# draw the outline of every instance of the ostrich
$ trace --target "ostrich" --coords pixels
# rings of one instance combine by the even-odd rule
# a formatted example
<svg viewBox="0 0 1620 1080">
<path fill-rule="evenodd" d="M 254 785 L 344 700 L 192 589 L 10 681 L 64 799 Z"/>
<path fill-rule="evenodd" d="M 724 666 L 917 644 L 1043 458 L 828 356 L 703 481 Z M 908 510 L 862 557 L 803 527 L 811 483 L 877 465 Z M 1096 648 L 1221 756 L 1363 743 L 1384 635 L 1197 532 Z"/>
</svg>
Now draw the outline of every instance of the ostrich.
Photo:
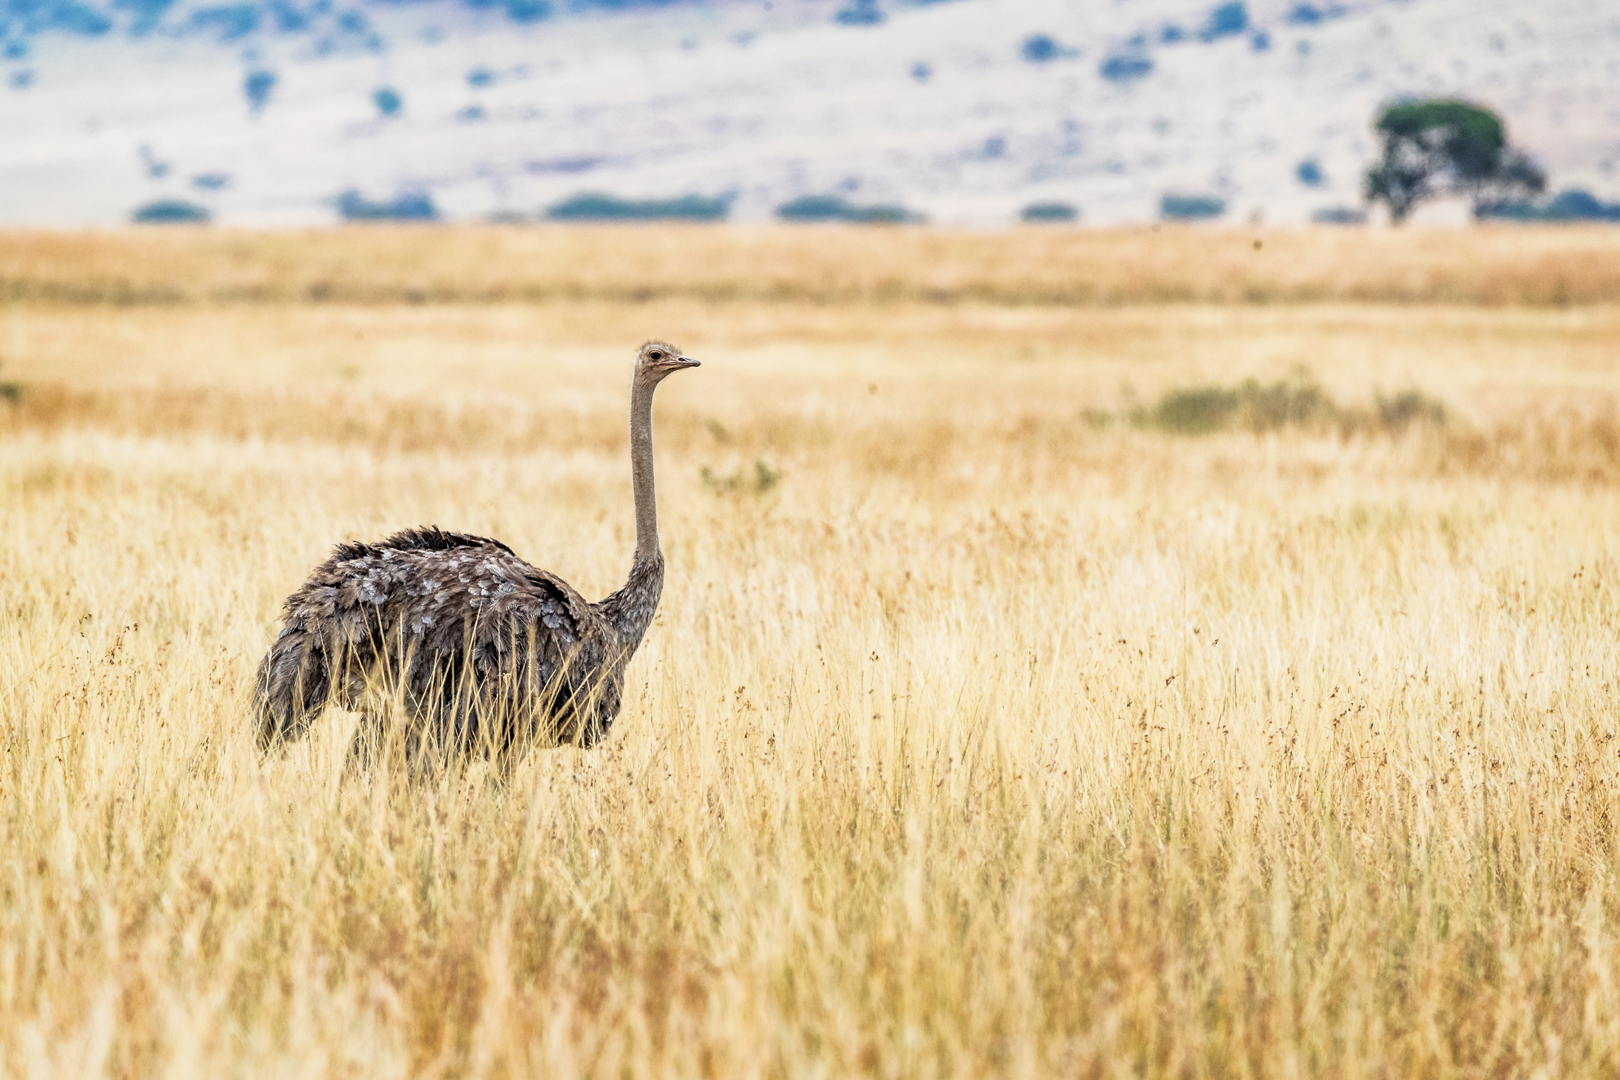
<svg viewBox="0 0 1620 1080">
<path fill-rule="evenodd" d="M 343 543 L 284 604 L 284 625 L 259 668 L 257 678 L 257 742 L 261 750 L 302 736 L 328 700 L 364 711 L 350 754 L 350 766 L 363 763 L 386 728 L 385 711 L 375 708 L 376 693 L 398 694 L 407 718 L 404 747 L 414 764 L 426 748 L 452 753 L 477 747 L 504 761 L 529 741 L 590 746 L 606 735 L 620 708 L 625 668 L 651 622 L 663 586 L 664 564 L 657 533 L 651 426 L 653 391 L 670 373 L 699 365 L 671 345 L 653 340 L 640 347 L 632 376 L 630 430 L 637 546 L 626 586 L 593 605 L 557 576 L 529 565 L 501 541 L 427 527 L 402 531 L 378 543 Z"/>
</svg>

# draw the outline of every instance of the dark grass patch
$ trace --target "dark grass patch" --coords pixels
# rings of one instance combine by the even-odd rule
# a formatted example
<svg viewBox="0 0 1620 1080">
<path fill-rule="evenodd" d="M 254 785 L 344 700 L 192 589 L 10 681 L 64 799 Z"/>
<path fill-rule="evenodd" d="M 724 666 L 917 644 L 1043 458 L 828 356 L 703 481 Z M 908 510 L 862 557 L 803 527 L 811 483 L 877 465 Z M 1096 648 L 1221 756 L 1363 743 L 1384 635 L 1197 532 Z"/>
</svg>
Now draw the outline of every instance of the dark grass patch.
<svg viewBox="0 0 1620 1080">
<path fill-rule="evenodd" d="M 1338 433 L 1345 436 L 1360 433 L 1399 435 L 1415 425 L 1442 426 L 1448 421 L 1444 404 L 1414 388 L 1387 397 L 1380 393 L 1366 406 L 1341 407 L 1307 372 L 1298 372 L 1285 379 L 1265 385 L 1253 377 L 1235 386 L 1205 386 L 1171 390 L 1156 403 L 1133 411 L 1128 418 L 1133 425 L 1177 435 L 1195 436 L 1230 430 L 1244 430 L 1259 434 L 1290 428 Z"/>
<path fill-rule="evenodd" d="M 728 474 L 721 474 L 707 465 L 701 466 L 699 471 L 700 479 L 705 488 L 717 495 L 745 493 L 758 497 L 770 493 L 780 482 L 784 474 L 758 458 L 750 471 L 740 468 Z"/>
</svg>

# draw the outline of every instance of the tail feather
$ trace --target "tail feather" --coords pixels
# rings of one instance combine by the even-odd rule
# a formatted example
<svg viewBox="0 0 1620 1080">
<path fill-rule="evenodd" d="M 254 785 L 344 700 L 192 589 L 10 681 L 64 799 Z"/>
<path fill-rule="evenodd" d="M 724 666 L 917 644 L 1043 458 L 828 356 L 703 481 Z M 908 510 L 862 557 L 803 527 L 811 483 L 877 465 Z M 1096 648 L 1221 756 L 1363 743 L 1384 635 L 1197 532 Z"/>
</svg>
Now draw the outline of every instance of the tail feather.
<svg viewBox="0 0 1620 1080">
<path fill-rule="evenodd" d="M 281 742 L 301 739 L 329 698 L 332 690 L 329 660 L 312 635 L 300 627 L 288 626 L 279 635 L 259 667 L 256 690 L 257 721 L 256 740 L 261 752 Z"/>
</svg>

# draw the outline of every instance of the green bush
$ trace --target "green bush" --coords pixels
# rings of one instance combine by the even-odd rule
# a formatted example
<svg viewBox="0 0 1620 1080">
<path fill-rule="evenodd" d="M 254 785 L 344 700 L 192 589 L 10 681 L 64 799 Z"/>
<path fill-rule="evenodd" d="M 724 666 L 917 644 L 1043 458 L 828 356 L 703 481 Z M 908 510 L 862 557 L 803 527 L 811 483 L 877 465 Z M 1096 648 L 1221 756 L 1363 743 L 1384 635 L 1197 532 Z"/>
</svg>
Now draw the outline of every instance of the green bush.
<svg viewBox="0 0 1620 1080">
<path fill-rule="evenodd" d="M 729 474 L 720 474 L 707 465 L 701 466 L 699 471 L 701 483 L 709 490 L 717 495 L 745 493 L 758 497 L 766 495 L 780 483 L 784 473 L 761 460 L 755 460 L 752 470 L 739 469 Z"/>
<path fill-rule="evenodd" d="M 1620 222 L 1620 202 L 1606 203 L 1583 189 L 1571 189 L 1560 193 L 1544 205 L 1524 201 L 1483 204 L 1475 209 L 1476 217 L 1485 220 L 1545 222 L 1600 221 Z"/>
<path fill-rule="evenodd" d="M 212 216 L 209 210 L 201 206 L 178 199 L 160 199 L 148 203 L 136 209 L 131 216 L 133 222 L 143 224 L 201 224 L 209 222 Z"/>
<path fill-rule="evenodd" d="M 1414 424 L 1443 424 L 1447 418 L 1446 410 L 1441 402 L 1416 390 L 1407 390 L 1388 398 L 1379 395 L 1375 398 L 1374 409 L 1379 426 L 1388 431 L 1399 432 Z"/>
<path fill-rule="evenodd" d="M 1078 220 L 1079 212 L 1075 207 L 1067 203 L 1059 202 L 1045 202 L 1031 204 L 1023 208 L 1019 218 L 1026 223 L 1070 223 Z"/>
<path fill-rule="evenodd" d="M 1202 435 L 1224 430 L 1245 430 L 1260 434 L 1288 428 L 1335 430 L 1344 436 L 1356 433 L 1400 434 L 1415 425 L 1441 425 L 1448 417 L 1441 402 L 1413 388 L 1390 396 L 1376 395 L 1370 406 L 1346 408 L 1337 404 L 1307 372 L 1297 371 L 1289 377 L 1266 385 L 1253 377 L 1233 387 L 1207 386 L 1177 389 L 1164 394 L 1155 405 L 1137 409 L 1130 417 L 1134 425 L 1180 435 Z M 1092 417 L 1087 420 L 1094 426 L 1100 426 Z"/>
<path fill-rule="evenodd" d="M 1211 386 L 1176 390 L 1166 394 L 1145 416 L 1148 425 L 1171 433 L 1195 435 L 1233 427 L 1243 428 L 1259 433 L 1290 426 L 1320 425 L 1338 419 L 1338 409 L 1315 382 L 1298 379 L 1280 381 L 1267 386 L 1252 378 L 1233 388 Z"/>
<path fill-rule="evenodd" d="M 374 201 L 351 189 L 340 194 L 334 201 L 340 216 L 347 221 L 372 221 L 385 220 L 408 221 L 433 221 L 438 219 L 439 214 L 430 194 L 424 191 L 405 191 L 388 200 Z"/>
<path fill-rule="evenodd" d="M 1227 207 L 1224 200 L 1214 196 L 1166 194 L 1161 197 L 1160 213 L 1163 219 L 1175 221 L 1188 221 L 1213 219 L 1225 214 Z"/>
<path fill-rule="evenodd" d="M 729 194 L 711 198 L 694 194 L 668 199 L 632 200 L 599 193 L 579 193 L 548 208 L 545 217 L 555 221 L 649 221 L 672 220 L 697 221 L 723 221 L 729 214 L 732 198 Z"/>
<path fill-rule="evenodd" d="M 895 224 L 918 221 L 922 218 L 899 205 L 883 204 L 865 206 L 853 204 L 837 195 L 805 195 L 780 205 L 775 212 L 781 220 L 793 222 L 818 222 L 839 221 L 860 223 Z"/>
</svg>

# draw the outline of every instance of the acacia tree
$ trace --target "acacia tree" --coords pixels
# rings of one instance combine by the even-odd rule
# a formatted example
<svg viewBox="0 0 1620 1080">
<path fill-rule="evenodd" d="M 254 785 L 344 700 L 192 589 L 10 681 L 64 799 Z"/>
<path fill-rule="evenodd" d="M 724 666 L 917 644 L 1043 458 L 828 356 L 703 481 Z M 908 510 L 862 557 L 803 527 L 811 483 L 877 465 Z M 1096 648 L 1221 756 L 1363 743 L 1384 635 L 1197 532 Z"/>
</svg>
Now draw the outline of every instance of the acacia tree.
<svg viewBox="0 0 1620 1080">
<path fill-rule="evenodd" d="M 1490 110 L 1461 100 L 1432 100 L 1389 105 L 1375 124 L 1383 142 L 1382 161 L 1367 173 L 1366 193 L 1369 200 L 1387 202 L 1393 222 L 1401 224 L 1422 199 L 1447 195 L 1471 196 L 1476 217 L 1494 204 L 1532 198 L 1546 187 L 1545 173 L 1523 152 L 1508 144 L 1502 120 Z"/>
</svg>

